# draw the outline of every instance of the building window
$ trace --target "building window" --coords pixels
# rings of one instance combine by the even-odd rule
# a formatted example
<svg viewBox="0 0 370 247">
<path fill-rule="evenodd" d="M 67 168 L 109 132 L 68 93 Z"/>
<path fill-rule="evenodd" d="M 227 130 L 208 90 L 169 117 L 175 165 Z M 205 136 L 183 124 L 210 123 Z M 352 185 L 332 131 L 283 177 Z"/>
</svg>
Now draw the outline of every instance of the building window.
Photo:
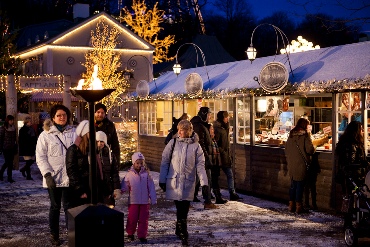
<svg viewBox="0 0 370 247">
<path fill-rule="evenodd" d="M 250 137 L 250 101 L 250 97 L 240 97 L 242 98 L 237 98 L 236 102 L 237 108 L 237 117 L 236 121 L 237 133 L 236 139 L 237 143 L 249 143 L 251 138 Z"/>
<path fill-rule="evenodd" d="M 140 124 L 139 125 L 139 134 L 144 135 L 155 135 L 156 133 L 156 102 L 140 102 L 139 105 L 140 112 L 139 115 L 139 120 Z"/>
<path fill-rule="evenodd" d="M 168 130 L 172 127 L 172 101 L 158 101 L 154 102 L 139 102 L 140 113 L 139 118 L 140 123 L 139 134 L 144 135 L 152 135 L 165 136 L 168 134 Z"/>
<path fill-rule="evenodd" d="M 203 106 L 209 107 L 211 111 L 211 118 L 209 122 L 212 123 L 216 120 L 217 120 L 217 113 L 220 111 L 227 111 L 229 114 L 230 137 L 230 142 L 234 141 L 233 140 L 233 126 L 234 122 L 233 109 L 234 109 L 233 98 L 226 98 L 224 99 L 207 99 L 203 100 L 202 105 Z"/>
</svg>

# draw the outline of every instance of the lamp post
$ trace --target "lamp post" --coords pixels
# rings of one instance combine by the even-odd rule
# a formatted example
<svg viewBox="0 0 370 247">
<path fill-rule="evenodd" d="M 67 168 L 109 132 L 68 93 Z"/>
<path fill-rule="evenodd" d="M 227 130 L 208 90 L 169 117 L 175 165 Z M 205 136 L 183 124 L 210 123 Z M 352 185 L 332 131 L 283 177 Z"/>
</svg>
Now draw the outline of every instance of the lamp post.
<svg viewBox="0 0 370 247">
<path fill-rule="evenodd" d="M 197 45 L 193 43 L 183 43 L 178 49 L 176 53 L 176 62 L 173 67 L 173 69 L 174 73 L 178 76 L 180 74 L 181 70 L 181 66 L 178 61 L 178 53 L 181 48 L 185 45 L 192 45 L 194 48 L 197 56 L 196 65 L 198 65 L 198 51 L 199 51 L 203 60 L 203 62 L 206 72 L 208 80 L 209 82 L 209 78 L 208 71 L 206 65 L 206 61 L 205 56 L 201 48 Z"/>
<path fill-rule="evenodd" d="M 276 55 L 279 49 L 279 35 L 281 39 L 284 47 L 286 50 L 286 48 L 289 44 L 289 40 L 283 31 L 278 27 L 272 24 L 267 23 L 263 23 L 258 25 L 254 28 L 254 29 L 251 36 L 251 41 L 250 45 L 246 51 L 248 59 L 252 62 L 251 63 L 256 59 L 257 50 L 253 47 L 253 37 L 255 30 L 261 26 L 266 25 L 270 26 L 274 29 L 276 36 L 277 47 L 276 48 Z M 287 51 L 286 53 L 290 69 L 293 76 L 294 76 L 293 73 L 289 57 L 289 52 Z"/>
</svg>

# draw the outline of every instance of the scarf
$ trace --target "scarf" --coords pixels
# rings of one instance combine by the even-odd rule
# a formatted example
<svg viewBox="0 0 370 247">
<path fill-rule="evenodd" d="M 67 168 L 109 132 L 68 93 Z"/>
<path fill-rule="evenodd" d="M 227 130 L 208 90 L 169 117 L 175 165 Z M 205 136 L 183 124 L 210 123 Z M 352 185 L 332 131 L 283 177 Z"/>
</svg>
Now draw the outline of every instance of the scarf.
<svg viewBox="0 0 370 247">
<path fill-rule="evenodd" d="M 67 125 L 64 125 L 64 126 L 54 123 L 55 127 L 61 132 L 63 132 L 66 128 Z"/>
<path fill-rule="evenodd" d="M 98 127 L 102 127 L 103 123 L 103 121 L 95 121 L 95 126 Z"/>
<path fill-rule="evenodd" d="M 9 126 L 5 129 L 8 131 L 15 131 L 15 126 L 13 125 L 7 125 Z"/>
</svg>

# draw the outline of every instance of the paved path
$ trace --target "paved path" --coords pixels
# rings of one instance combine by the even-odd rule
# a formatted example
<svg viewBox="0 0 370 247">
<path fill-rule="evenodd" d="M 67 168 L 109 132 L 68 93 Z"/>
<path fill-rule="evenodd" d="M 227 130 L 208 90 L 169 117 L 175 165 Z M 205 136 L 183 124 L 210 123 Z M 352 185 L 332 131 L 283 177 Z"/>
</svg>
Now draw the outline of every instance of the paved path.
<svg viewBox="0 0 370 247">
<path fill-rule="evenodd" d="M 190 246 L 270 246 L 275 247 L 284 246 L 307 246 L 311 247 L 344 246 L 342 228 L 342 221 L 340 217 L 321 212 L 312 212 L 308 214 L 298 215 L 287 212 L 287 206 L 283 204 L 269 201 L 241 194 L 243 200 L 239 202 L 229 202 L 216 210 L 204 210 L 202 203 L 193 203 L 194 209 L 190 210 L 188 223 L 189 224 Z M 0 182 L 0 247 L 44 247 L 51 246 L 48 237 L 48 212 L 49 202 L 47 191 L 41 187 L 41 175 L 35 163 L 32 167 L 33 181 L 28 181 L 23 178 L 19 171 L 14 171 L 14 177 L 15 183 Z M 164 199 L 164 195 L 157 186 L 158 204 L 152 206 L 149 224 L 148 246 L 181 246 L 180 242 L 174 234 L 175 222 L 175 208 L 173 202 Z M 116 209 L 125 213 L 125 222 L 126 222 L 127 202 L 127 195 L 124 195 L 117 203 Z M 67 232 L 64 227 L 64 220 L 61 216 L 61 238 L 64 242 L 63 246 L 68 246 L 68 239 Z M 370 246 L 370 242 L 367 238 L 360 241 L 360 246 Z M 125 246 L 141 246 L 138 240 L 130 243 L 125 242 Z M 158 186 L 158 173 L 151 172 L 156 184 Z M 123 171 L 119 173 L 121 178 L 127 173 Z M 227 192 L 222 189 L 222 194 L 227 197 Z"/>
</svg>

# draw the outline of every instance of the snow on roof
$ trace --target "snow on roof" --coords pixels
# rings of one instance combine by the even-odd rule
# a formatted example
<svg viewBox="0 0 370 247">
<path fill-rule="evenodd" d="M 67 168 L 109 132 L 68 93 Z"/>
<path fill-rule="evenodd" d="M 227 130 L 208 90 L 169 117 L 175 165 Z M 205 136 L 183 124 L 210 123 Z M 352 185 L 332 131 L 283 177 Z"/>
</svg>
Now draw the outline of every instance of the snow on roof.
<svg viewBox="0 0 370 247">
<path fill-rule="evenodd" d="M 361 79 L 370 73 L 370 41 L 346 45 L 324 48 L 316 50 L 290 54 L 289 58 L 293 73 L 289 74 L 289 82 L 293 83 L 322 81 L 352 79 Z M 288 61 L 287 55 L 280 55 L 258 58 L 251 64 L 249 60 L 245 60 L 182 70 L 177 77 L 172 71 L 165 74 L 156 79 L 154 83 L 150 83 L 150 94 L 167 93 L 187 93 L 184 86 L 186 77 L 191 73 L 197 73 L 202 77 L 204 90 L 230 90 L 244 88 L 260 88 L 258 82 L 253 79 L 256 75 L 258 77 L 262 68 L 269 62 L 279 62 L 284 63 L 289 73 L 291 72 Z"/>
</svg>

